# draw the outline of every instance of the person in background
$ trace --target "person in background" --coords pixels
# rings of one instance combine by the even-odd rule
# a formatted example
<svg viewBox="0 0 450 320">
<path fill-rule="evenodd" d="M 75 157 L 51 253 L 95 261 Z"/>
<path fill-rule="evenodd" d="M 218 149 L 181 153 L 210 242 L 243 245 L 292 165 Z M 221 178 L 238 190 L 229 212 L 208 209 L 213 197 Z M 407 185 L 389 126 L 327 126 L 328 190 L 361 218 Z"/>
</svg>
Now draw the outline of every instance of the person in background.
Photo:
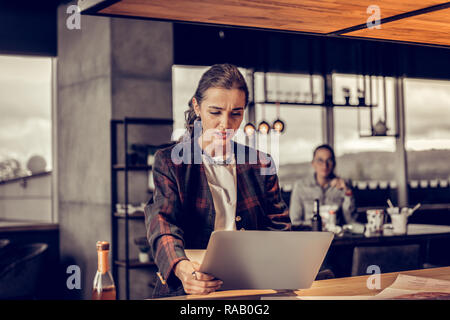
<svg viewBox="0 0 450 320">
<path fill-rule="evenodd" d="M 324 144 L 319 146 L 314 150 L 311 164 L 315 172 L 308 177 L 295 182 L 291 195 L 289 213 L 293 229 L 298 229 L 304 226 L 309 226 L 313 212 L 314 199 L 319 199 L 320 206 L 334 206 L 336 209 L 336 215 L 337 224 L 341 225 L 350 223 L 356 220 L 355 211 L 355 202 L 350 182 L 338 177 L 334 172 L 336 165 L 336 161 L 334 151 L 331 146 Z"/>
<path fill-rule="evenodd" d="M 148 240 L 155 263 L 159 270 L 153 297 L 158 297 L 191 294 L 207 294 L 219 289 L 222 283 L 210 275 L 199 272 L 199 265 L 187 257 L 185 249 L 206 249 L 211 233 L 216 230 L 290 230 L 288 208 L 281 196 L 275 164 L 269 155 L 239 144 L 231 140 L 243 120 L 244 110 L 248 103 L 248 89 L 244 78 L 236 66 L 228 64 L 213 65 L 202 75 L 195 93 L 189 103 L 189 108 L 186 114 L 186 123 L 187 133 L 177 145 L 156 151 L 153 172 L 155 189 L 152 201 L 145 207 L 145 220 Z M 257 162 L 249 163 L 251 151 L 256 155 Z"/>
</svg>

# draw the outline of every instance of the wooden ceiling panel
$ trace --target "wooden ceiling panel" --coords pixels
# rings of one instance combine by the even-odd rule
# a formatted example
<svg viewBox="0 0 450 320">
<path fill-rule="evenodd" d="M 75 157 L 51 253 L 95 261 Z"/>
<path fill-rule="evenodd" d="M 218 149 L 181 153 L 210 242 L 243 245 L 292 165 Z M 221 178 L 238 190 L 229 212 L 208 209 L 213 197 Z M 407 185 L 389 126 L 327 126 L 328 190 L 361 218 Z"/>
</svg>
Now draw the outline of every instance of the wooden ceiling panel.
<svg viewBox="0 0 450 320">
<path fill-rule="evenodd" d="M 381 18 L 388 17 L 447 2 L 440 0 L 404 0 L 400 1 L 384 0 L 297 0 L 121 0 L 97 12 L 106 15 L 119 15 L 179 21 L 207 23 L 214 24 L 262 28 L 269 29 L 316 33 L 329 33 L 365 23 L 370 15 L 366 9 L 371 5 L 379 5 Z"/>
<path fill-rule="evenodd" d="M 364 29 L 344 34 L 345 36 L 350 36 L 399 41 L 413 42 L 417 43 L 445 45 L 450 46 L 450 8 L 447 9 L 431 12 L 382 24 L 380 29 Z"/>
</svg>

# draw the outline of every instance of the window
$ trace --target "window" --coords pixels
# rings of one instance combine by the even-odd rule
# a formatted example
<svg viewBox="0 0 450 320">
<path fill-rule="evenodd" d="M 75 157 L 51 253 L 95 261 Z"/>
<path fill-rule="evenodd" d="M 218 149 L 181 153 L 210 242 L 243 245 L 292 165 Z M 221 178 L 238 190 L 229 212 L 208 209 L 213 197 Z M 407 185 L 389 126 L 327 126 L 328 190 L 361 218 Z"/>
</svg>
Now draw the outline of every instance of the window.
<svg viewBox="0 0 450 320">
<path fill-rule="evenodd" d="M 358 109 L 354 107 L 334 107 L 335 139 L 335 149 L 337 160 L 337 171 L 340 176 L 351 179 L 355 182 L 363 182 L 362 184 L 382 182 L 386 183 L 394 180 L 396 167 L 394 167 L 393 154 L 395 150 L 395 137 L 366 137 L 365 135 L 370 134 L 370 113 L 368 108 L 361 108 L 358 120 Z M 333 89 L 336 103 L 344 104 L 343 88 L 350 88 L 350 104 L 358 104 L 356 75 L 348 75 L 336 74 L 333 79 L 334 83 Z M 395 133 L 395 111 L 394 79 L 386 78 L 386 98 L 388 135 Z M 373 81 L 373 104 L 378 104 L 373 111 L 373 123 L 377 122 L 383 115 L 382 78 L 378 79 L 378 85 L 374 77 Z M 362 80 L 359 85 L 362 87 Z"/>
<path fill-rule="evenodd" d="M 312 157 L 312 152 L 316 146 L 322 143 L 322 108 L 313 106 L 291 105 L 280 105 L 278 110 L 276 104 L 257 104 L 255 110 L 256 126 L 263 120 L 271 125 L 279 117 L 285 124 L 286 128 L 284 132 L 278 136 L 278 149 L 269 142 L 277 142 L 270 137 L 266 139 L 267 143 L 257 145 L 258 149 L 269 152 L 279 167 L 278 174 L 281 187 L 286 191 L 290 191 L 295 181 L 308 175 L 311 169 L 310 164 Z M 266 73 L 267 100 L 274 102 L 309 103 L 323 103 L 323 85 L 321 76 L 313 76 L 313 100 L 311 100 L 311 85 L 309 75 L 301 74 Z M 255 73 L 255 89 L 256 101 L 264 101 L 264 73 Z"/>
<path fill-rule="evenodd" d="M 50 171 L 52 167 L 51 122 L 51 58 L 7 56 L 3 54 L 0 58 L 0 154 L 0 180 L 7 180 L 37 172 Z"/>
<path fill-rule="evenodd" d="M 425 203 L 449 203 L 450 155 L 450 82 L 444 81 L 417 79 L 405 79 L 404 85 L 405 95 L 406 139 L 410 201 Z"/>
<path fill-rule="evenodd" d="M 194 94 L 201 76 L 209 67 L 173 66 L 172 70 L 173 96 L 173 108 L 174 132 L 172 136 L 172 140 L 176 140 L 183 135 L 185 127 L 185 116 L 184 112 L 188 110 L 188 103 Z"/>
<path fill-rule="evenodd" d="M 450 158 L 450 82 L 415 79 L 405 79 L 405 103 L 406 125 L 406 146 L 408 153 L 409 175 L 410 179 L 450 179 L 450 172 L 449 168 Z"/>
<path fill-rule="evenodd" d="M 312 159 L 312 153 L 315 147 L 322 143 L 322 134 L 321 123 L 322 111 L 320 107 L 285 106 L 281 106 L 279 113 L 286 126 L 285 131 L 279 135 L 278 148 L 270 145 L 271 137 L 266 138 L 267 142 L 268 148 L 260 143 L 258 149 L 269 152 L 279 167 L 278 175 L 282 188 L 289 191 L 293 184 L 296 180 L 306 176 L 310 173 L 310 162 Z M 256 125 L 264 120 L 271 125 L 277 118 L 276 105 L 261 105 L 256 107 Z M 259 140 L 264 142 L 264 139 Z"/>
</svg>

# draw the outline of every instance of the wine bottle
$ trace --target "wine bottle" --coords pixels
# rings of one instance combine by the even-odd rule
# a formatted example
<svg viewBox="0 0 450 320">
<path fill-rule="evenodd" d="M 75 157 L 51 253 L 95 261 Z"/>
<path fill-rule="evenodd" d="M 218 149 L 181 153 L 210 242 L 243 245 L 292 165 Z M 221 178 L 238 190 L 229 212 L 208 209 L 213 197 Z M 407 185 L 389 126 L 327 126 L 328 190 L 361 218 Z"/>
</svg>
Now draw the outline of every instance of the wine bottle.
<svg viewBox="0 0 450 320">
<path fill-rule="evenodd" d="M 311 219 L 312 232 L 313 231 L 322 231 L 322 220 L 320 215 L 319 204 L 319 199 L 315 199 L 314 202 L 313 211 L 313 215 Z"/>
<path fill-rule="evenodd" d="M 109 259 L 108 261 L 109 247 L 110 247 L 109 242 L 102 241 L 98 241 L 96 245 L 98 258 L 98 266 L 96 274 L 94 280 L 93 285 L 93 289 L 92 300 L 116 300 L 116 290 L 113 278 L 109 269 Z"/>
</svg>

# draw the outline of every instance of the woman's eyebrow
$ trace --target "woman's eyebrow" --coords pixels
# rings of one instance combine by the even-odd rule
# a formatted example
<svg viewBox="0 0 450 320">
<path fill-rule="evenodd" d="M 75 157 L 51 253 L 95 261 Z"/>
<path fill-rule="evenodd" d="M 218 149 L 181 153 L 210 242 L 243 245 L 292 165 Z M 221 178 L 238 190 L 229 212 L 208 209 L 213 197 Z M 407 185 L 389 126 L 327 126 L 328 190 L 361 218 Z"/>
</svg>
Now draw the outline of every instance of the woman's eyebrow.
<svg viewBox="0 0 450 320">
<path fill-rule="evenodd" d="M 216 106 L 208 106 L 208 108 L 210 108 L 220 110 L 224 110 L 224 108 Z M 244 110 L 244 107 L 236 107 L 231 110 L 233 111 L 239 111 Z"/>
</svg>

